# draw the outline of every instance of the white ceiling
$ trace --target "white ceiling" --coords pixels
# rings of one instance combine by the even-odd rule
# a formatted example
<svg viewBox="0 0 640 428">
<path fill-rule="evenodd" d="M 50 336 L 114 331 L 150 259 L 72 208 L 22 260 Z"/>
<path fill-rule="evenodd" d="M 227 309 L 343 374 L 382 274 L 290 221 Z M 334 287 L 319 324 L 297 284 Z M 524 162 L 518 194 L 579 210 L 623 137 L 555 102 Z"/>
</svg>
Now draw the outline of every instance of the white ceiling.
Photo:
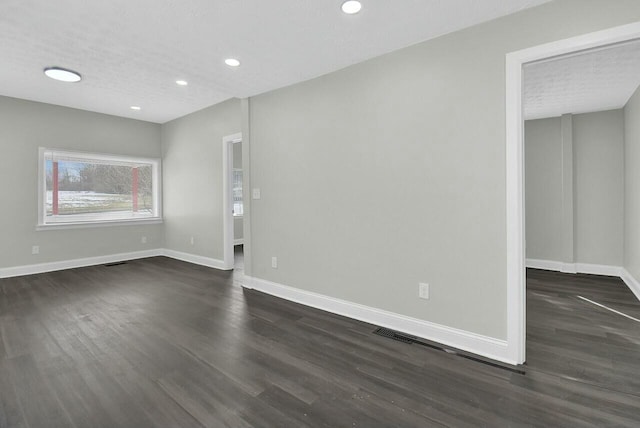
<svg viewBox="0 0 640 428">
<path fill-rule="evenodd" d="M 527 120 L 559 116 L 566 113 L 583 113 L 623 108 L 640 84 L 640 40 L 628 43 L 594 50 L 526 65 L 524 69 L 524 115 Z"/>
<path fill-rule="evenodd" d="M 340 11 L 341 0 L 0 0 L 0 95 L 4 95 L 162 123 L 232 97 L 247 97 L 315 77 L 409 45 L 543 3 L 547 0 L 362 0 L 363 10 L 357 15 L 347 16 Z M 79 71 L 85 79 L 79 84 L 66 84 L 47 79 L 41 71 L 48 66 L 59 66 Z M 222 62 L 227 57 L 237 57 L 243 64 L 237 69 L 231 69 Z M 188 80 L 189 86 L 180 88 L 174 82 L 178 79 Z M 128 108 L 137 104 L 143 108 L 138 113 Z"/>
</svg>

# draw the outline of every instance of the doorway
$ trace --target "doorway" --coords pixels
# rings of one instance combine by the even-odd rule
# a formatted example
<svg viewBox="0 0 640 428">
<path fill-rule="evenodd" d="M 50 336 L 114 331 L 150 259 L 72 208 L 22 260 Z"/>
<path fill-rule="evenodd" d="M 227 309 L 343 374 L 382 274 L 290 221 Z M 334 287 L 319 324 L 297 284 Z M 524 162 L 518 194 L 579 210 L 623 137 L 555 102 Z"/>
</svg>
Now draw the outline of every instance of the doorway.
<svg viewBox="0 0 640 428">
<path fill-rule="evenodd" d="M 224 259 L 225 269 L 244 271 L 244 222 L 243 183 L 244 172 L 243 167 L 242 144 L 242 134 L 234 134 L 223 138 L 222 144 L 223 148 L 223 197 Z"/>
<path fill-rule="evenodd" d="M 526 281 L 525 240 L 524 137 L 523 93 L 523 65 L 530 63 L 569 54 L 629 41 L 640 38 L 640 22 L 555 42 L 507 54 L 506 59 L 506 173 L 507 255 L 507 344 L 506 357 L 512 364 L 523 364 L 526 360 Z"/>
<path fill-rule="evenodd" d="M 242 141 L 232 143 L 232 163 L 233 167 L 232 174 L 231 190 L 232 196 L 233 232 L 234 262 L 234 270 L 239 271 L 244 271 L 244 217 L 243 194 L 243 172 Z"/>
<path fill-rule="evenodd" d="M 640 346 L 638 327 L 640 304 L 620 277 L 625 261 L 625 236 L 634 235 L 625 225 L 625 168 L 634 164 L 625 157 L 627 127 L 625 121 L 636 122 L 639 117 L 631 112 L 640 101 L 640 41 L 632 40 L 525 64 L 523 82 L 525 182 L 525 212 L 527 327 L 527 370 L 630 394 L 636 386 L 617 381 L 638 369 L 640 365 L 623 365 L 628 361 L 636 361 Z M 610 369 L 603 372 L 603 365 L 611 365 Z"/>
</svg>

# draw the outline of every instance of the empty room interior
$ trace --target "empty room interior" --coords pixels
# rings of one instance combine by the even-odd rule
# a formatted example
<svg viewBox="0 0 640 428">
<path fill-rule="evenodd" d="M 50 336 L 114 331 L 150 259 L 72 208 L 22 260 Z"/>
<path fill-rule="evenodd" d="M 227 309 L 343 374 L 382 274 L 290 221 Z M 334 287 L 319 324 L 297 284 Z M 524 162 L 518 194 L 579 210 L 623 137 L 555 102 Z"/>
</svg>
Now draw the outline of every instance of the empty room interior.
<svg viewBox="0 0 640 428">
<path fill-rule="evenodd" d="M 640 2 L 636 0 L 349 0 L 230 0 L 157 1 L 5 0 L 0 3 L 0 238 L 0 427 L 522 427 L 640 426 Z"/>
</svg>

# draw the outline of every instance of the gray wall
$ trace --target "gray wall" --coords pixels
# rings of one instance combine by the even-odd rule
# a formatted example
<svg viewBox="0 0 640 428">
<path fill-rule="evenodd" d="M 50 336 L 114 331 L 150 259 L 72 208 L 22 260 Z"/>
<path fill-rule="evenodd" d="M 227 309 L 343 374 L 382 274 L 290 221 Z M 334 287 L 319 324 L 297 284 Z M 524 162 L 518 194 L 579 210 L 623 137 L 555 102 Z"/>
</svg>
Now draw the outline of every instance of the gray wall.
<svg viewBox="0 0 640 428">
<path fill-rule="evenodd" d="M 235 98 L 164 124 L 161 128 L 163 154 L 165 247 L 171 250 L 179 251 L 223 261 L 222 174 L 222 137 L 240 132 L 241 124 L 240 101 Z M 190 239 L 193 235 L 195 245 L 190 245 Z"/>
<path fill-rule="evenodd" d="M 575 209 L 575 252 L 576 262 L 618 266 L 623 265 L 624 235 L 624 116 L 623 109 L 598 113 L 574 115 Z"/>
<path fill-rule="evenodd" d="M 2 152 L 0 159 L 0 190 L 2 203 L 0 227 L 0 267 L 11 267 L 159 248 L 163 247 L 163 229 L 161 224 L 140 226 L 136 225 L 57 230 L 36 231 L 38 203 L 38 147 L 42 146 L 83 151 L 161 158 L 160 137 L 160 126 L 155 124 L 51 105 L 4 97 L 0 97 L 0 145 Z M 31 255 L 32 245 L 40 245 L 40 255 Z M 141 244 L 141 236 L 147 236 L 147 244 Z"/>
<path fill-rule="evenodd" d="M 234 240 L 242 240 L 243 238 L 243 217 L 234 217 Z"/>
<path fill-rule="evenodd" d="M 640 88 L 631 98 L 625 108 L 625 224 L 625 254 L 624 265 L 627 270 L 636 280 L 640 282 Z"/>
<path fill-rule="evenodd" d="M 565 0 L 555 2 L 397 51 L 319 78 L 252 98 L 250 111 L 252 188 L 262 188 L 262 199 L 252 201 L 251 226 L 252 261 L 250 268 L 253 276 L 417 318 L 502 339 L 506 338 L 505 102 L 505 53 L 638 20 L 640 16 L 640 1 L 603 1 Z M 427 301 L 416 298 L 419 280 L 431 283 L 431 299 Z M 278 270 L 270 267 L 271 256 L 278 256 Z"/>
<path fill-rule="evenodd" d="M 238 142 L 240 143 L 234 143 L 233 146 L 233 167 L 235 168 L 242 169 L 242 142 Z"/>
<path fill-rule="evenodd" d="M 525 155 L 526 239 L 526 257 L 532 259 L 562 261 L 563 257 L 563 191 L 562 187 L 563 169 L 561 126 L 560 117 L 528 121 L 525 122 Z"/>
<path fill-rule="evenodd" d="M 574 186 L 571 193 L 563 195 L 563 164 L 561 122 L 560 118 L 555 118 L 527 121 L 525 126 L 527 258 L 534 259 L 619 266 L 623 265 L 624 207 L 624 114 L 622 109 L 601 112 L 573 115 L 572 165 Z M 565 196 L 573 201 L 572 219 L 574 260 L 564 260 L 563 255 L 563 203 Z"/>
</svg>

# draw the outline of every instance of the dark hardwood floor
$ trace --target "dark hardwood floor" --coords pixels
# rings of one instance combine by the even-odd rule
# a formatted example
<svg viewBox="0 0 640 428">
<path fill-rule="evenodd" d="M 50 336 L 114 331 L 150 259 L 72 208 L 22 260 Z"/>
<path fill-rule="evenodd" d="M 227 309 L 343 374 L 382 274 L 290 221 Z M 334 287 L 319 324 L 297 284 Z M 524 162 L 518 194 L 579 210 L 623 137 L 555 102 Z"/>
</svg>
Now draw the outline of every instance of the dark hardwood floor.
<svg viewBox="0 0 640 428">
<path fill-rule="evenodd" d="M 0 280 L 0 427 L 385 427 L 627 426 L 640 427 L 640 324 L 578 299 L 578 294 L 640 319 L 640 304 L 618 279 L 530 271 L 528 297 L 528 362 L 525 376 L 417 345 L 404 344 L 372 334 L 374 326 L 311 309 L 238 287 L 240 276 L 160 257 L 110 267 L 100 266 Z"/>
</svg>

